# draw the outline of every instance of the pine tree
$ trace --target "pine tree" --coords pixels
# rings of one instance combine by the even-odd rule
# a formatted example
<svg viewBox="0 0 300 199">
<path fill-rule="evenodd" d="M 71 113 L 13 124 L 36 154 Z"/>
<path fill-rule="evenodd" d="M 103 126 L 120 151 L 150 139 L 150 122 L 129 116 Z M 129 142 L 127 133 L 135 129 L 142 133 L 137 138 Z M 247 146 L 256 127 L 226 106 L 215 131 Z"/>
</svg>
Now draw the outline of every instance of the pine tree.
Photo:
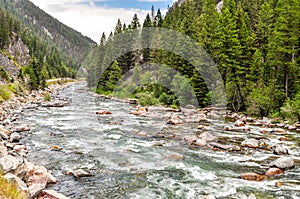
<svg viewBox="0 0 300 199">
<path fill-rule="evenodd" d="M 162 15 L 160 9 L 158 9 L 157 13 L 153 21 L 153 26 L 158 27 L 162 27 L 163 21 Z"/>
<path fill-rule="evenodd" d="M 122 32 L 122 27 L 123 29 L 122 24 L 120 19 L 118 19 L 116 26 L 114 30 L 114 35 L 116 35 Z"/>
<path fill-rule="evenodd" d="M 218 15 L 215 4 L 215 0 L 205 0 L 203 7 L 203 11 L 200 17 L 198 22 L 199 30 L 197 33 L 197 40 L 202 47 L 210 54 L 215 61 L 216 61 L 216 50 L 217 46 L 215 46 L 215 36 L 217 27 Z"/>
<path fill-rule="evenodd" d="M 295 0 L 279 0 L 276 6 L 275 13 L 278 16 L 274 25 L 274 29 L 271 36 L 270 41 L 270 50 L 268 55 L 270 64 L 273 69 L 274 76 L 274 80 L 279 87 L 280 88 L 285 90 L 286 99 L 290 93 L 295 92 L 295 79 L 297 68 L 295 59 L 298 54 L 299 30 L 299 1 Z"/>
</svg>

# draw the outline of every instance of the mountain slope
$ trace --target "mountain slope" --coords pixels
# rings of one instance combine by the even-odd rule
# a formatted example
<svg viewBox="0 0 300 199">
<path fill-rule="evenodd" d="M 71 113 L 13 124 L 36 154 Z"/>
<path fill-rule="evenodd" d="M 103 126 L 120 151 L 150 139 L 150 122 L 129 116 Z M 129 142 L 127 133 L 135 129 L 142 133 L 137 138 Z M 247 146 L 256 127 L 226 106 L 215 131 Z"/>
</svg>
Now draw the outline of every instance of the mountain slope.
<svg viewBox="0 0 300 199">
<path fill-rule="evenodd" d="M 80 65 L 85 56 L 92 48 L 96 43 L 89 38 L 82 35 L 82 34 L 63 24 L 36 6 L 31 2 L 27 0 L 0 0 L 0 7 L 4 8 L 8 13 L 12 15 L 17 19 L 25 26 L 44 42 L 49 46 L 55 46 L 63 57 L 69 59 L 68 65 L 72 64 L 77 69 Z"/>
</svg>

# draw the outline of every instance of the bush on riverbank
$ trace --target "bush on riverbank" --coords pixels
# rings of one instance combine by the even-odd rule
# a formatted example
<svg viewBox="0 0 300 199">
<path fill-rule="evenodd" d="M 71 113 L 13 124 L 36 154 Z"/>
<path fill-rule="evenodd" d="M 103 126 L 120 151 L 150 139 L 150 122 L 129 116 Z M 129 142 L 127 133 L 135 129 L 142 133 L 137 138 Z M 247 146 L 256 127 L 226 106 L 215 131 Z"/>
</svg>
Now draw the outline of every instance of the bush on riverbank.
<svg viewBox="0 0 300 199">
<path fill-rule="evenodd" d="M 22 199 L 26 198 L 25 193 L 21 192 L 23 191 L 18 191 L 17 186 L 15 183 L 7 182 L 9 181 L 5 180 L 2 174 L 0 174 L 0 198 L 3 199 Z"/>
<path fill-rule="evenodd" d="M 11 92 L 8 87 L 4 85 L 0 85 L 0 102 L 10 99 L 11 95 Z"/>
</svg>

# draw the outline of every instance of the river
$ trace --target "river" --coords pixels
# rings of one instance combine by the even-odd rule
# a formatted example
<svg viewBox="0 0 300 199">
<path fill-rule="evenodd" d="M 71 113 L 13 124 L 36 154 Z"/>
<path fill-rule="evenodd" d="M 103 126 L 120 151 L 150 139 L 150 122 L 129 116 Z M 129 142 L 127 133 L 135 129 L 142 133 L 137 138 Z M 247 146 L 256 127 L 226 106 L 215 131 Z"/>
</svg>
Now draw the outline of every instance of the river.
<svg viewBox="0 0 300 199">
<path fill-rule="evenodd" d="M 278 137 L 287 136 L 291 140 L 284 143 L 289 147 L 291 156 L 296 162 L 296 167 L 281 176 L 269 178 L 260 182 L 242 180 L 238 177 L 241 173 L 252 172 L 265 174 L 269 162 L 279 157 L 269 151 L 262 149 L 245 149 L 240 152 L 232 152 L 216 150 L 212 150 L 208 147 L 192 147 L 182 140 L 183 135 L 200 133 L 197 128 L 198 124 L 185 124 L 174 126 L 166 124 L 167 113 L 158 107 L 150 107 L 150 117 L 130 116 L 129 111 L 135 110 L 136 106 L 97 97 L 88 93 L 85 83 L 78 83 L 59 91 L 59 97 L 70 99 L 70 105 L 58 108 L 51 108 L 39 107 L 35 110 L 27 110 L 23 114 L 19 122 L 31 125 L 32 129 L 22 141 L 29 149 L 28 159 L 51 170 L 60 183 L 49 187 L 71 198 L 80 199 L 121 198 L 141 198 L 145 199 L 168 198 L 199 198 L 211 194 L 218 198 L 300 198 L 300 175 L 299 160 L 300 150 L 298 145 L 300 134 L 288 132 L 284 135 L 268 134 L 267 137 L 272 144 L 279 143 Z M 246 138 L 265 136 L 261 134 L 258 127 L 252 127 L 251 133 L 247 132 L 223 132 L 224 121 L 210 120 L 210 125 L 205 129 L 224 143 L 238 145 Z M 92 177 L 76 178 L 65 173 L 75 169 L 83 169 L 91 173 Z M 100 110 L 112 111 L 112 115 L 98 116 L 94 113 Z M 51 146 L 59 146 L 63 150 L 51 150 Z M 148 137 L 137 136 L 137 132 L 144 132 Z M 278 180 L 284 184 L 280 187 L 274 186 Z M 159 136 L 163 131 L 165 138 Z"/>
</svg>

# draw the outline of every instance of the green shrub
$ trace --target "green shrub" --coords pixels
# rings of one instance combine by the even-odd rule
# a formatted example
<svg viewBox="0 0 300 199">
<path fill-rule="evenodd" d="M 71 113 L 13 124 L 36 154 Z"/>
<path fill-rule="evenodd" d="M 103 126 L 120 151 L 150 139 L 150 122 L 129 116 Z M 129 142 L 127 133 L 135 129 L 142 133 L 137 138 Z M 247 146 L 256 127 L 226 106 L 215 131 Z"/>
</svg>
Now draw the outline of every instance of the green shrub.
<svg viewBox="0 0 300 199">
<path fill-rule="evenodd" d="M 247 109 L 247 113 L 250 113 L 251 115 L 255 115 L 263 117 L 268 117 L 271 113 L 275 111 L 279 111 L 285 96 L 284 97 L 284 92 L 271 86 L 258 85 L 257 88 L 254 88 L 247 98 L 247 105 L 248 105 Z"/>
<path fill-rule="evenodd" d="M 51 101 L 51 95 L 48 93 L 47 92 L 44 96 L 44 101 L 49 101 L 47 102 Z"/>
<path fill-rule="evenodd" d="M 294 99 L 287 99 L 284 105 L 281 109 L 282 116 L 294 122 L 300 122 L 300 93 L 297 93 Z"/>
<path fill-rule="evenodd" d="M 8 73 L 4 68 L 0 67 L 0 77 L 1 77 L 6 80 L 9 81 L 10 81 L 10 78 Z"/>
<path fill-rule="evenodd" d="M 10 99 L 10 91 L 7 86 L 1 85 L 0 86 L 0 100 L 2 97 L 2 100 L 6 100 Z"/>
<path fill-rule="evenodd" d="M 139 96 L 139 104 L 142 106 L 151 105 L 155 105 L 159 103 L 159 100 L 156 98 L 155 98 L 153 93 L 140 93 Z"/>
</svg>

